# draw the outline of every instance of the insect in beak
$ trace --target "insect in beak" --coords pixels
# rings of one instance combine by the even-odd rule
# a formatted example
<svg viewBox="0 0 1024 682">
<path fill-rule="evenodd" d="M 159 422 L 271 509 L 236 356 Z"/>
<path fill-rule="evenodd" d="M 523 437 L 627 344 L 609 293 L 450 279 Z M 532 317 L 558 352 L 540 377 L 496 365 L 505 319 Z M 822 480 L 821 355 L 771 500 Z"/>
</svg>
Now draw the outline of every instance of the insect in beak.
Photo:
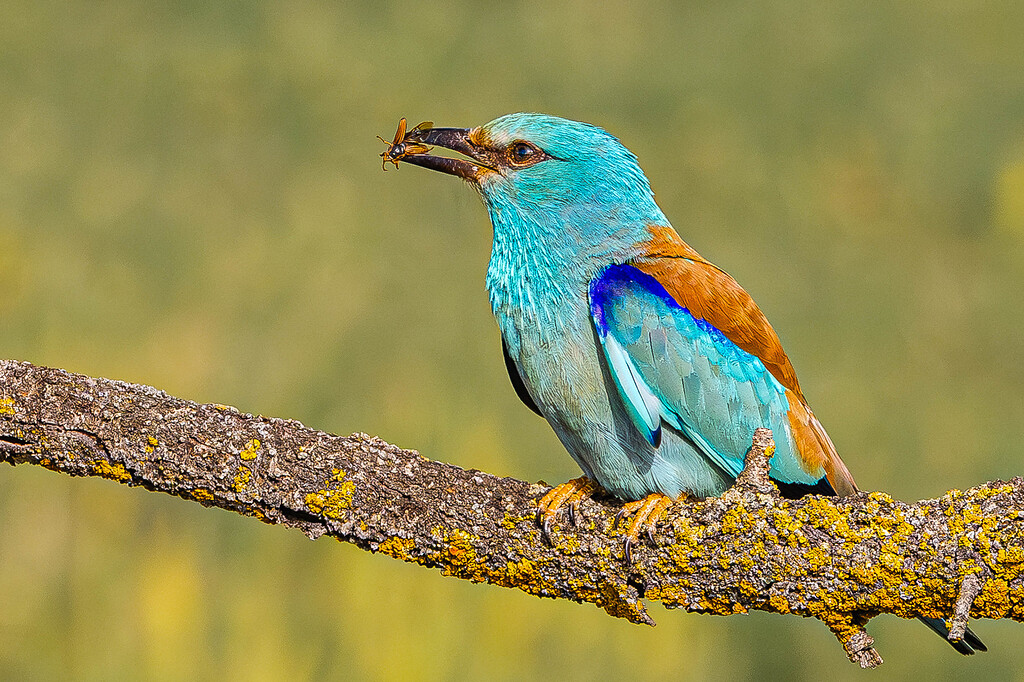
<svg viewBox="0 0 1024 682">
<path fill-rule="evenodd" d="M 479 183 L 486 174 L 497 172 L 501 164 L 498 152 L 479 145 L 473 138 L 474 130 L 459 128 L 433 128 L 431 122 L 423 122 L 406 133 L 406 119 L 402 119 L 392 142 L 379 138 L 389 146 L 382 154 L 382 166 L 388 162 L 398 165 L 401 160 L 429 169 L 460 177 L 474 183 Z M 432 146 L 447 149 L 466 155 L 470 159 L 464 159 L 431 155 Z"/>
<path fill-rule="evenodd" d="M 418 124 L 410 131 L 406 132 L 407 120 L 403 117 L 399 123 L 394 137 L 391 142 L 379 136 L 376 138 L 388 145 L 387 149 L 379 155 L 382 157 L 382 170 L 386 170 L 387 162 L 393 163 L 395 167 L 399 167 L 399 162 L 409 156 L 420 155 L 430 152 L 432 148 L 417 141 L 408 139 L 432 128 L 433 122 L 425 121 Z"/>
</svg>

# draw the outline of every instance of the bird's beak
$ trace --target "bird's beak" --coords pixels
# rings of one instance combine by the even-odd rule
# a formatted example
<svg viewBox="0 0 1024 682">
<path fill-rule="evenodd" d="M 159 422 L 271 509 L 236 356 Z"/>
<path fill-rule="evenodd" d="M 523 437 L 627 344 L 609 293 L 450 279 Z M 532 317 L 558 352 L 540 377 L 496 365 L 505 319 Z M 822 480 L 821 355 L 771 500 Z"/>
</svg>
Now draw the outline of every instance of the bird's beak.
<svg viewBox="0 0 1024 682">
<path fill-rule="evenodd" d="M 421 153 L 404 156 L 401 160 L 405 162 L 441 172 L 458 176 L 475 183 L 485 174 L 498 170 L 489 150 L 474 143 L 472 139 L 472 130 L 457 128 L 428 128 L 410 131 L 404 141 L 445 148 L 466 155 L 469 159 L 444 157 Z"/>
</svg>

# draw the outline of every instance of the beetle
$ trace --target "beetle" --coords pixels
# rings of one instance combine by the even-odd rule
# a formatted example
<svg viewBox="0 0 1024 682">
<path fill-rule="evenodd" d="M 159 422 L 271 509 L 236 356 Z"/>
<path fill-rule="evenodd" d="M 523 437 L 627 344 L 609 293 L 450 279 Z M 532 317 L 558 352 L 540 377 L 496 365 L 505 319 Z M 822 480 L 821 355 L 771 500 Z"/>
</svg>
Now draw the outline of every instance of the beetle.
<svg viewBox="0 0 1024 682">
<path fill-rule="evenodd" d="M 407 141 L 413 134 L 433 127 L 433 121 L 425 121 L 418 124 L 406 133 L 407 119 L 401 118 L 393 140 L 389 141 L 380 136 L 376 137 L 389 146 L 381 155 L 382 159 L 382 170 L 386 170 L 386 163 L 391 162 L 397 169 L 400 160 L 408 156 L 428 153 L 433 147 L 414 141 Z"/>
</svg>

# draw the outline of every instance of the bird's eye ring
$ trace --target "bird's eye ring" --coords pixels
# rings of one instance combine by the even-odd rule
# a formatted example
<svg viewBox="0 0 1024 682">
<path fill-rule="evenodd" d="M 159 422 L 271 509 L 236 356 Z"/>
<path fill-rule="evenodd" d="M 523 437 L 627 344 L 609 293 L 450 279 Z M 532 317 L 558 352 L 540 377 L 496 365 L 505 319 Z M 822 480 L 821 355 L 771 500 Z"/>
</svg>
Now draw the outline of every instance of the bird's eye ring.
<svg viewBox="0 0 1024 682">
<path fill-rule="evenodd" d="M 511 165 L 519 167 L 524 167 L 540 161 L 544 158 L 543 152 L 532 144 L 522 141 L 517 141 L 509 145 L 506 150 L 506 157 Z"/>
</svg>

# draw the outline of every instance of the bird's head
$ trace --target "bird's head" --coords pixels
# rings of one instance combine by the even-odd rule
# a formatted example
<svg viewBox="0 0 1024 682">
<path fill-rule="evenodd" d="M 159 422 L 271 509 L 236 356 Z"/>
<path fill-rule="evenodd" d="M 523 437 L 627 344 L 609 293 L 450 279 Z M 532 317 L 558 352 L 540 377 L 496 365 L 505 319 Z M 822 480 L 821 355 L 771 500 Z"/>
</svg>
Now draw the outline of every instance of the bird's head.
<svg viewBox="0 0 1024 682">
<path fill-rule="evenodd" d="M 487 203 L 496 231 L 506 224 L 524 222 L 542 226 L 545 231 L 565 229 L 576 232 L 586 241 L 604 239 L 628 225 L 641 229 L 651 224 L 667 224 L 654 199 L 650 186 L 634 155 L 614 137 L 596 126 L 542 114 L 518 113 L 503 116 L 477 128 L 429 128 L 413 131 L 408 140 L 453 150 L 465 155 L 466 159 L 420 154 L 403 157 L 403 161 L 464 178 L 478 188 Z"/>
</svg>

